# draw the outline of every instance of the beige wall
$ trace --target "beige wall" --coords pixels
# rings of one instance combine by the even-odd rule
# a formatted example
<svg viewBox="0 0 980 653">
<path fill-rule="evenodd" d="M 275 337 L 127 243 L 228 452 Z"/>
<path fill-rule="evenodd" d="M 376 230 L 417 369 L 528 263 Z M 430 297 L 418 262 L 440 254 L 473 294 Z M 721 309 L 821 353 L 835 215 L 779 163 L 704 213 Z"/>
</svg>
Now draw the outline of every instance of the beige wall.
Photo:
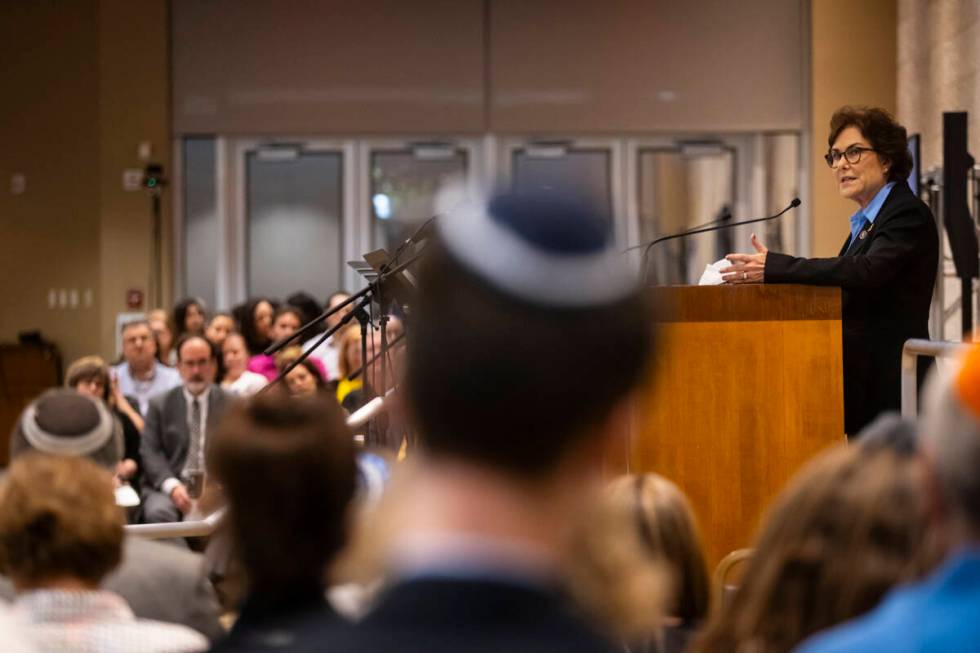
<svg viewBox="0 0 980 653">
<path fill-rule="evenodd" d="M 139 141 L 151 141 L 157 159 L 169 165 L 167 12 L 164 0 L 134 3 L 123 0 L 73 0 L 62 2 L 0 3 L 0 58 L 5 92 L 0 132 L 0 340 L 13 341 L 20 330 L 37 329 L 60 346 L 66 362 L 86 353 L 113 354 L 114 315 L 125 308 L 125 288 L 147 289 L 149 269 L 149 200 L 145 193 L 122 191 L 122 169 L 142 166 L 136 155 Z M 12 174 L 26 176 L 26 192 L 14 196 L 9 188 Z M 54 289 L 56 301 L 63 288 L 70 305 L 49 307 L 48 293 Z"/>
<path fill-rule="evenodd" d="M 58 343 L 67 359 L 90 351 L 98 344 L 100 289 L 99 202 L 99 116 L 98 5 L 96 0 L 77 0 L 70 2 L 0 2 L 0 88 L 4 89 L 0 130 L 0 340 L 13 341 L 20 330 L 40 329 L 45 337 Z M 77 308 L 49 308 L 48 294 L 51 289 L 75 293 Z M 10 180 L 15 173 L 26 176 L 26 191 L 18 196 L 11 193 Z"/>
<path fill-rule="evenodd" d="M 898 117 L 912 133 L 921 133 L 922 172 L 942 163 L 942 113 L 952 111 L 968 111 L 969 152 L 980 158 L 980 0 L 946 0 L 926 3 L 918 0 L 898 0 Z M 961 338 L 962 325 L 959 301 L 962 292 L 960 280 L 953 275 L 945 278 L 943 301 L 945 320 L 940 333 L 930 333 L 934 339 L 956 340 Z"/>
<path fill-rule="evenodd" d="M 980 0 L 944 0 L 940 2 L 922 2 L 918 0 L 898 0 L 898 117 L 912 133 L 922 133 L 922 156 L 923 168 L 942 164 L 942 113 L 946 111 L 968 111 L 970 151 L 976 156 L 980 155 Z"/>
<path fill-rule="evenodd" d="M 812 0 L 811 186 L 812 192 L 812 256 L 836 256 L 848 232 L 848 218 L 857 208 L 855 204 L 841 198 L 837 192 L 831 173 L 821 159 L 826 150 L 829 121 L 834 110 L 845 104 L 881 106 L 895 113 L 896 107 L 896 32 L 897 10 L 895 0 Z"/>
<path fill-rule="evenodd" d="M 311 3 L 305 0 L 173 0 L 174 120 L 176 133 L 417 133 L 610 132 L 664 130 L 797 130 L 804 127 L 806 0 L 691 0 L 423 0 L 367 0 Z"/>
<path fill-rule="evenodd" d="M 140 142 L 150 142 L 153 162 L 162 163 L 168 173 L 172 171 L 169 132 L 169 43 L 167 4 L 164 0 L 133 2 L 129 0 L 100 0 L 100 80 L 99 91 L 101 136 L 99 152 L 101 176 L 100 247 L 102 263 L 101 284 L 102 291 L 100 349 L 108 354 L 113 352 L 115 315 L 125 309 L 126 290 L 132 288 L 142 289 L 149 302 L 152 295 L 150 274 L 151 228 L 151 200 L 146 192 L 123 191 L 121 180 L 123 169 L 143 167 L 137 155 Z M 170 255 L 169 190 L 163 194 L 164 243 L 163 248 L 163 298 L 169 297 Z"/>
</svg>

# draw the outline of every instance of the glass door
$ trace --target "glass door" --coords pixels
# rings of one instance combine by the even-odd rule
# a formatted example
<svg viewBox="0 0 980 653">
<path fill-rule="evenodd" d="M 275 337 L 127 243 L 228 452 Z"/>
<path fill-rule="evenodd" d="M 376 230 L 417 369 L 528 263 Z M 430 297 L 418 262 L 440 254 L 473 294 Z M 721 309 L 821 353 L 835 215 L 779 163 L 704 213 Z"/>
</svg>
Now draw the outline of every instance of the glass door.
<svg viewBox="0 0 980 653">
<path fill-rule="evenodd" d="M 304 291 L 322 299 L 343 286 L 344 267 L 343 244 L 343 153 L 338 151 L 307 151 L 297 147 L 268 147 L 247 151 L 245 155 L 246 183 L 245 221 L 247 225 L 246 246 L 247 291 L 250 296 L 264 296 L 282 299 L 297 291 Z"/>
<path fill-rule="evenodd" d="M 614 139 L 571 138 L 550 140 L 513 138 L 506 138 L 501 140 L 500 175 L 502 180 L 516 191 L 557 190 L 574 193 L 592 204 L 598 212 L 608 218 L 616 238 L 622 243 L 627 242 L 625 203 L 618 181 L 622 178 L 622 141 Z"/>
</svg>

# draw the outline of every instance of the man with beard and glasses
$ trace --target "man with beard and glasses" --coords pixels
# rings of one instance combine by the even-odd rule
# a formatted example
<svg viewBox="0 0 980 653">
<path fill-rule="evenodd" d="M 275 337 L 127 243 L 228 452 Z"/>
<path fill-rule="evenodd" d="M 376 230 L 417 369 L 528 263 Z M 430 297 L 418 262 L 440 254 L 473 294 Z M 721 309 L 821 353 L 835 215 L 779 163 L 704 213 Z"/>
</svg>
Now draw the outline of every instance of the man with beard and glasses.
<svg viewBox="0 0 980 653">
<path fill-rule="evenodd" d="M 217 347 L 201 335 L 189 335 L 179 341 L 177 347 L 177 367 L 183 384 L 150 401 L 141 448 L 144 465 L 143 517 L 146 522 L 153 523 L 179 521 L 191 510 L 192 502 L 204 486 L 204 454 L 209 427 L 215 423 L 227 396 L 214 382 L 217 368 Z"/>
</svg>

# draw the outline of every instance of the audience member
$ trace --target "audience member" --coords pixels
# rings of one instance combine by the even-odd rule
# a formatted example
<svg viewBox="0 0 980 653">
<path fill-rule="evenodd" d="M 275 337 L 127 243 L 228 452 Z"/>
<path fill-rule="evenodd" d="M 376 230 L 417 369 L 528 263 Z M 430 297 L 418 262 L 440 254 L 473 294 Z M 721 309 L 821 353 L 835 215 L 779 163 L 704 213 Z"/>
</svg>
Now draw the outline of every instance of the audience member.
<svg viewBox="0 0 980 653">
<path fill-rule="evenodd" d="M 224 312 L 219 312 L 214 314 L 208 323 L 204 333 L 205 337 L 216 345 L 221 349 L 225 339 L 229 333 L 235 331 L 235 322 L 230 313 Z"/>
<path fill-rule="evenodd" d="M 296 307 L 300 309 L 302 313 L 302 325 L 306 325 L 314 320 L 321 314 L 322 310 L 315 297 L 305 292 L 301 291 L 291 294 L 286 298 L 285 303 Z M 326 324 L 323 320 L 306 331 L 299 344 L 302 344 L 313 338 L 322 334 L 326 329 Z"/>
<path fill-rule="evenodd" d="M 263 388 L 268 382 L 265 376 L 248 370 L 247 368 L 249 357 L 244 337 L 239 332 L 232 332 L 227 335 L 223 343 L 222 350 L 225 374 L 220 387 L 227 392 L 240 397 L 251 396 Z"/>
<path fill-rule="evenodd" d="M 354 372 L 360 372 L 362 367 L 362 339 L 360 325 L 350 325 L 337 334 L 339 355 L 337 363 L 339 376 L 336 391 L 337 401 L 343 405 L 346 398 L 353 392 L 361 390 L 363 385 L 363 374 L 353 377 Z"/>
<path fill-rule="evenodd" d="M 203 335 L 206 322 L 206 306 L 202 299 L 195 297 L 181 299 L 174 307 L 172 323 L 175 330 L 175 339 L 179 342 L 185 335 Z"/>
<path fill-rule="evenodd" d="M 217 348 L 203 336 L 188 335 L 177 344 L 178 371 L 184 383 L 152 401 L 148 410 L 141 451 L 145 469 L 145 481 L 143 491 L 143 517 L 149 523 L 178 521 L 192 508 L 192 500 L 198 498 L 203 490 L 205 465 L 204 456 L 208 432 L 222 408 L 227 396 L 221 388 L 214 385 L 217 362 Z"/>
<path fill-rule="evenodd" d="M 289 372 L 284 380 L 291 396 L 307 396 L 314 395 L 326 389 L 326 383 L 315 363 L 307 358 Z M 284 359 L 280 365 L 280 373 L 291 363 L 291 359 Z"/>
<path fill-rule="evenodd" d="M 610 651 L 614 649 L 562 596 L 562 560 L 570 552 L 569 531 L 585 498 L 600 484 L 601 458 L 619 446 L 629 418 L 630 393 L 649 361 L 652 330 L 649 306 L 623 265 L 605 218 L 567 201 L 503 196 L 484 207 L 464 207 L 440 223 L 442 240 L 430 245 L 420 269 L 405 385 L 409 413 L 415 418 L 423 444 L 412 483 L 401 486 L 397 519 L 399 527 L 388 543 L 388 573 L 393 582 L 364 620 L 322 644 L 322 650 L 370 652 L 515 651 Z M 602 385 L 582 383 L 582 378 L 602 378 Z"/>
<path fill-rule="evenodd" d="M 99 356 L 88 356 L 77 360 L 69 366 L 66 375 L 66 386 L 74 389 L 81 394 L 106 403 L 121 426 L 124 445 L 123 459 L 116 465 L 115 474 L 120 481 L 128 482 L 138 491 L 141 468 L 140 447 L 141 431 L 144 425 L 143 419 L 126 398 L 119 393 L 118 385 L 112 381 L 107 364 Z"/>
<path fill-rule="evenodd" d="M 154 309 L 148 314 L 147 319 L 156 341 L 157 345 L 157 358 L 161 363 L 172 367 L 175 363 L 175 354 L 173 347 L 175 342 L 174 331 L 170 321 L 170 317 L 167 311 L 163 309 Z"/>
<path fill-rule="evenodd" d="M 274 314 L 270 336 L 273 342 L 292 336 L 301 327 L 303 316 L 299 308 L 286 304 L 277 309 Z M 254 356 L 249 360 L 248 369 L 253 372 L 264 375 L 270 382 L 278 376 L 278 368 L 276 357 L 272 355 L 260 354 Z M 319 359 L 312 357 L 307 358 L 320 368 L 321 376 L 326 376 L 326 371 Z"/>
<path fill-rule="evenodd" d="M 895 412 L 887 411 L 882 413 L 872 422 L 860 432 L 860 443 L 864 448 L 875 447 L 889 448 L 903 455 L 914 455 L 918 448 L 918 425 L 914 419 L 904 417 Z"/>
<path fill-rule="evenodd" d="M 329 650 L 323 640 L 340 620 L 325 600 L 326 568 L 347 539 L 347 511 L 355 490 L 355 468 L 352 438 L 337 404 L 326 398 L 288 399 L 281 393 L 268 393 L 232 408 L 215 433 L 208 460 L 214 475 L 223 488 L 228 502 L 228 524 L 234 549 L 245 570 L 248 590 L 241 612 L 227 639 L 216 647 L 215 651 Z M 275 483 L 256 483 L 262 478 L 277 479 Z"/>
<path fill-rule="evenodd" d="M 104 580 L 103 587 L 124 597 L 138 617 L 188 625 L 211 640 L 224 633 L 219 620 L 219 606 L 212 586 L 204 572 L 204 560 L 200 555 L 171 545 L 136 537 L 126 537 L 122 564 Z M 11 458 L 15 460 L 24 453 L 36 451 L 52 455 L 86 457 L 109 471 L 113 470 L 120 459 L 122 447 L 109 415 L 102 404 L 69 389 L 54 389 L 45 392 L 23 411 L 11 436 Z M 7 579 L 0 579 L 0 597 L 11 598 L 14 592 Z"/>
<path fill-rule="evenodd" d="M 273 314 L 275 310 L 274 305 L 266 298 L 255 298 L 248 301 L 242 308 L 239 323 L 240 330 L 245 339 L 250 356 L 261 355 L 271 342 L 270 335 Z"/>
<path fill-rule="evenodd" d="M 313 351 L 313 355 L 322 360 L 327 372 L 327 378 L 331 380 L 340 379 L 341 375 L 338 367 L 339 349 L 339 338 L 337 332 L 329 337 Z M 353 310 L 353 304 L 349 304 L 338 311 L 328 316 L 324 321 L 327 330 L 334 329 L 342 320 L 348 314 Z M 336 291 L 329 296 L 325 305 L 325 310 L 333 309 L 350 298 L 349 292 L 341 291 Z M 317 338 L 307 340 L 303 348 L 307 350 L 316 346 Z"/>
<path fill-rule="evenodd" d="M 584 603 L 616 628 L 633 653 L 678 653 L 684 651 L 708 617 L 711 593 L 708 569 L 692 509 L 686 498 L 676 485 L 656 474 L 622 476 L 614 480 L 602 496 L 597 509 L 584 524 L 582 561 L 572 587 L 578 589 Z M 661 576 L 664 572 L 668 578 L 664 618 L 656 602 L 663 592 Z M 625 586 L 620 578 L 624 573 L 635 581 Z M 646 587 L 638 583 L 646 573 Z"/>
<path fill-rule="evenodd" d="M 786 653 L 810 635 L 872 610 L 889 589 L 921 572 L 919 559 L 926 536 L 925 507 L 919 486 L 919 473 L 913 457 L 886 447 L 839 446 L 811 461 L 778 497 L 759 534 L 739 588 L 712 621 L 702 638 L 696 641 L 693 652 L 705 652 L 752 650 Z"/>
<path fill-rule="evenodd" d="M 156 359 L 156 342 L 149 324 L 146 320 L 137 320 L 123 324 L 121 332 L 124 361 L 113 368 L 122 395 L 135 397 L 138 403 L 140 414 L 146 416 L 150 399 L 168 391 L 180 384 L 180 376 L 177 371 L 163 364 Z"/>
<path fill-rule="evenodd" d="M 380 329 L 372 329 L 368 331 L 367 349 L 367 360 L 361 375 L 364 379 L 363 383 L 369 387 L 366 394 L 368 399 L 381 393 L 381 385 L 386 392 L 399 383 L 404 369 L 404 340 L 392 345 L 404 332 L 403 322 L 396 316 L 389 316 L 386 332 L 386 339 L 388 346 L 385 356 L 380 355 L 382 346 Z M 385 380 L 381 382 L 382 367 L 384 367 Z M 350 374 L 357 374 L 356 367 Z"/>
<path fill-rule="evenodd" d="M 40 651 L 53 653 L 103 651 L 120 651 L 173 653 L 205 650 L 209 642 L 200 634 L 185 626 L 137 618 L 122 596 L 98 587 L 106 575 L 120 563 L 123 550 L 123 515 L 114 502 L 111 476 L 92 462 L 81 458 L 32 453 L 15 460 L 0 486 L 0 559 L 16 590 L 15 613 L 26 622 L 26 632 Z"/>
<path fill-rule="evenodd" d="M 977 472 L 980 467 L 980 348 L 975 347 L 968 352 L 952 379 L 933 378 L 928 388 L 926 407 L 919 431 L 922 464 L 925 470 L 923 481 L 916 490 L 928 498 L 932 530 L 942 542 L 946 559 L 928 578 L 892 591 L 878 608 L 861 618 L 815 637 L 798 649 L 803 653 L 840 653 L 878 651 L 898 653 L 929 651 L 964 653 L 980 650 L 980 476 Z M 855 565 L 851 573 L 861 572 Z"/>
</svg>

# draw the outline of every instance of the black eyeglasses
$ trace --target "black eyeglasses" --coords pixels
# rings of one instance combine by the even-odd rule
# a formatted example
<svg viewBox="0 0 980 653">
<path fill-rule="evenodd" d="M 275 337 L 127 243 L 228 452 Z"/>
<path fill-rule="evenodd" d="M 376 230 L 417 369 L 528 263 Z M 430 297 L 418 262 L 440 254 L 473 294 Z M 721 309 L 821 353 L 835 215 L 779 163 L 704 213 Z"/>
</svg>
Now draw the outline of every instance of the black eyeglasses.
<svg viewBox="0 0 980 653">
<path fill-rule="evenodd" d="M 843 156 L 849 164 L 857 164 L 860 160 L 863 152 L 871 152 L 876 151 L 872 148 L 864 147 L 857 145 L 852 145 L 843 152 L 832 149 L 824 156 L 825 162 L 832 168 L 836 167 Z"/>
</svg>

